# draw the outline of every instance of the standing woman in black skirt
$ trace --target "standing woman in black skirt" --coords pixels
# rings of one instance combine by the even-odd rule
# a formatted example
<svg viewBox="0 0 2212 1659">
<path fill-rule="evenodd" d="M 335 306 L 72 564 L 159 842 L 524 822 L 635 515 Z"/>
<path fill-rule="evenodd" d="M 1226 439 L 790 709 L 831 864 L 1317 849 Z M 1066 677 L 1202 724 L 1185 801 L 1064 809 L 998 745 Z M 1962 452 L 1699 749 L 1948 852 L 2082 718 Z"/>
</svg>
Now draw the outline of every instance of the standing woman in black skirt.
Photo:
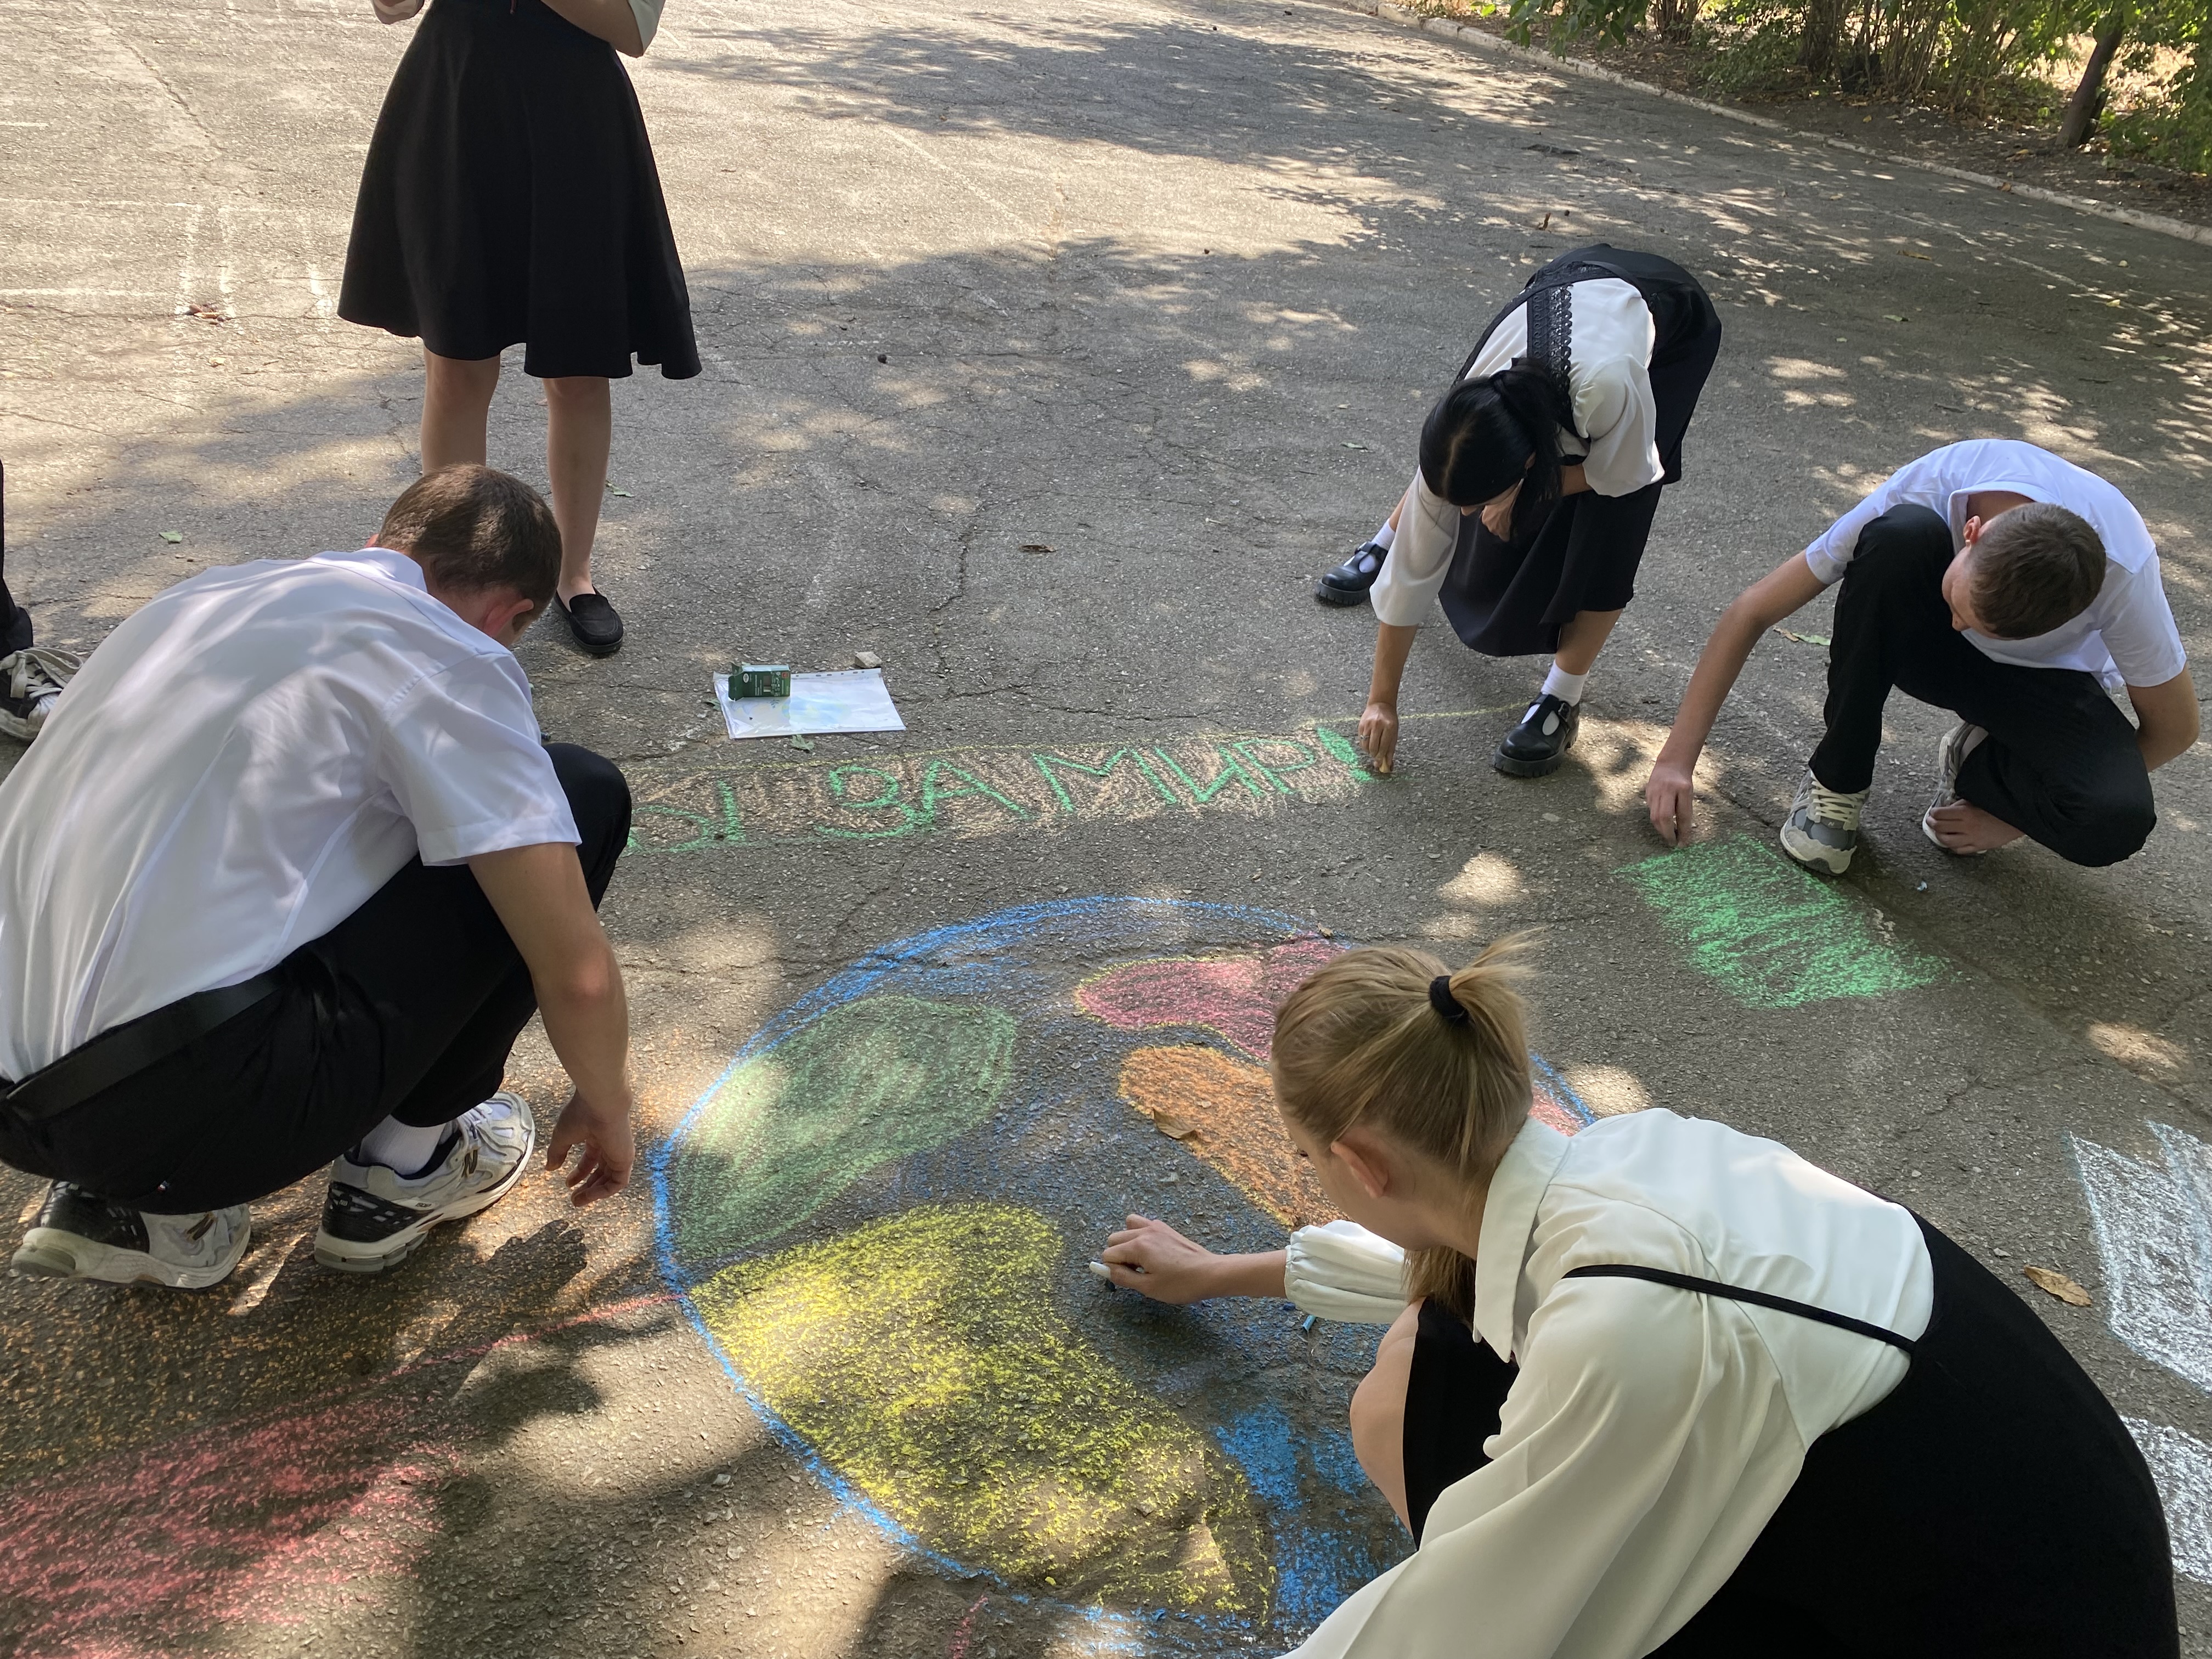
<svg viewBox="0 0 2212 1659">
<path fill-rule="evenodd" d="M 1370 598 L 1380 629 L 1360 742 L 1380 772 L 1390 770 L 1398 734 L 1397 696 L 1414 634 L 1437 600 L 1465 644 L 1490 656 L 1553 653 L 1553 665 L 1534 704 L 1499 744 L 1492 763 L 1508 774 L 1534 777 L 1556 770 L 1576 736 L 1585 678 L 1629 599 L 1663 487 L 1680 478 L 1680 443 L 1719 349 L 1721 325 L 1707 294 L 1690 273 L 1662 257 L 1598 245 L 1566 254 L 1540 269 L 1486 332 L 1423 428 L 1419 470 L 1400 507 L 1377 536 L 1322 578 L 1316 596 L 1340 605 Z"/>
<path fill-rule="evenodd" d="M 623 622 L 593 581 L 590 563 L 612 436 L 610 380 L 629 375 L 632 357 L 675 380 L 700 373 L 683 275 L 641 112 L 616 51 L 639 57 L 657 29 L 661 0 L 434 0 L 392 80 L 377 124 L 359 193 L 338 312 L 345 319 L 423 340 L 427 379 L 420 441 L 423 470 L 487 459 L 487 417 L 505 347 L 526 343 L 525 374 L 542 379 L 549 412 L 547 466 L 564 556 L 555 600 L 583 649 L 604 656 L 620 647 Z M 385 22 L 415 15 L 422 0 L 373 0 Z"/>
</svg>

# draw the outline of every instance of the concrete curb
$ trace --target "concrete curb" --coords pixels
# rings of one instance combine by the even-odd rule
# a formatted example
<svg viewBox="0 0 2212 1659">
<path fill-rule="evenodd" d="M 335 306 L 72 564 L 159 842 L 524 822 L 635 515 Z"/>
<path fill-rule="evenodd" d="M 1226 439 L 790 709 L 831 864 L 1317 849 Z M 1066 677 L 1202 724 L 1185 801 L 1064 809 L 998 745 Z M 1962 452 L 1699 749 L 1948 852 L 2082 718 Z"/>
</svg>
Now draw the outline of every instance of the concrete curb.
<svg viewBox="0 0 2212 1659">
<path fill-rule="evenodd" d="M 2210 246 L 2212 229 L 2171 217 L 2027 185 L 2015 184 L 1997 177 L 1862 145 L 1847 140 L 1795 130 L 1775 119 L 1644 82 L 1593 64 L 1503 40 L 1486 31 L 1443 17 L 1425 15 L 1386 0 L 1326 0 L 1334 6 L 1456 40 L 1481 51 L 1550 71 L 1605 82 L 1785 137 L 1808 145 L 1834 149 L 1888 164 L 1901 165 Z"/>
</svg>

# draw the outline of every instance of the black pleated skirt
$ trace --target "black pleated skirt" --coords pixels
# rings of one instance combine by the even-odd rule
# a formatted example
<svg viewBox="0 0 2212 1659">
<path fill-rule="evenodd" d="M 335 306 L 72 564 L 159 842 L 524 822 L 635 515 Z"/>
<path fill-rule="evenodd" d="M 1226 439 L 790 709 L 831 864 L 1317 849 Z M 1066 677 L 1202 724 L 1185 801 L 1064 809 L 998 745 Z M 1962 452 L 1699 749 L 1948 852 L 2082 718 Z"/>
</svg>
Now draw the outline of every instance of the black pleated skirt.
<svg viewBox="0 0 2212 1659">
<path fill-rule="evenodd" d="M 1579 612 L 1618 611 L 1629 604 L 1663 486 L 1680 481 L 1681 443 L 1719 349 L 1722 326 L 1708 295 L 1690 272 L 1658 256 L 1601 246 L 1570 252 L 1540 269 L 1483 337 L 1538 289 L 1612 276 L 1634 284 L 1654 315 L 1655 341 L 1649 374 L 1657 420 L 1656 441 L 1665 473 L 1661 481 L 1624 497 L 1586 492 L 1562 498 L 1534 524 L 1515 523 L 1512 540 L 1500 539 L 1482 526 L 1480 514 L 1464 516 L 1440 602 L 1462 642 L 1488 655 L 1513 656 L 1556 651 L 1561 629 Z"/>
<path fill-rule="evenodd" d="M 685 285 L 641 112 L 613 47 L 564 21 L 538 0 L 432 0 L 386 96 L 365 166 L 348 252 L 338 313 L 348 320 L 413 337 L 442 357 L 483 360 L 521 342 L 531 376 L 629 376 L 632 357 L 675 380 L 700 373 Z"/>
<path fill-rule="evenodd" d="M 1790 1491 L 1737 1569 L 1698 1613 L 1652 1653 L 1651 1659 L 2173 1659 L 2179 1650 L 2170 1543 L 2160 1498 L 2140 1449 L 2095 1384 L 2014 1291 L 1923 1219 L 1934 1273 L 1934 1312 L 1903 1382 L 1874 1409 L 1817 1439 Z M 1408 1507 L 1417 1536 L 1441 1492 L 1486 1463 L 1481 1445 L 1498 1431 L 1502 1406 L 1518 1370 L 1431 1304 L 1423 1307 L 1408 1386 L 1403 1442 Z"/>
</svg>

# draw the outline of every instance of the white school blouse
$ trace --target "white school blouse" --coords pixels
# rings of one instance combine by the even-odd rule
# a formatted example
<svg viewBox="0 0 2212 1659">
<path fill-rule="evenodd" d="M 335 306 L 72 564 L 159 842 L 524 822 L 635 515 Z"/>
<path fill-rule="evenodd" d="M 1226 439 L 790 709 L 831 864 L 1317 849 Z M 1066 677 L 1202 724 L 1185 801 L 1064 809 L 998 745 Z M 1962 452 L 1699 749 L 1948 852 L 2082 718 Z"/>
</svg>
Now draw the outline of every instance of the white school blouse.
<svg viewBox="0 0 2212 1659">
<path fill-rule="evenodd" d="M 2179 674 L 2185 665 L 2185 649 L 2163 589 L 2154 543 L 2139 514 L 2116 485 L 2035 445 L 2014 440 L 1978 440 L 1946 446 L 1900 468 L 1805 550 L 1803 556 L 1813 574 L 1826 585 L 1842 579 L 1865 524 L 1900 503 L 1923 504 L 1948 519 L 1955 548 L 1961 547 L 1970 496 L 1978 492 L 2006 491 L 2066 507 L 2090 523 L 2104 544 L 2107 562 L 2103 586 L 2090 607 L 2055 630 L 2025 640 L 2000 640 L 1968 629 L 1965 638 L 1993 660 L 2033 667 L 2075 669 L 2095 675 L 2107 690 L 2159 685 Z"/>
<path fill-rule="evenodd" d="M 38 741 L 0 787 L 0 1075 L 20 1080 L 109 1028 L 193 993 L 248 980 L 346 919 L 415 856 L 436 866 L 520 846 L 579 841 L 572 814 L 539 733 L 526 677 L 511 652 L 427 593 L 420 566 L 403 553 L 372 549 L 206 570 L 163 592 L 113 629 L 63 693 Z"/>
<path fill-rule="evenodd" d="M 1474 1332 L 1521 1366 L 1484 1467 L 1440 1494 L 1416 1553 L 1345 1601 L 1290 1659 L 1638 1659 L 1684 1626 L 1726 1582 L 1787 1494 L 1814 1438 L 1877 1405 L 1904 1377 L 1909 1362 L 1893 1346 L 1789 1314 L 1632 1279 L 1562 1279 L 1571 1267 L 1632 1262 L 1763 1291 L 1919 1337 L 1931 1317 L 1933 1268 L 1911 1214 L 1814 1166 L 1781 1146 L 1716 1124 L 1653 1109 L 1601 1121 L 1571 1139 L 1530 1119 L 1492 1178 L 1479 1239 Z M 1344 1222 L 1296 1236 L 1290 1281 L 1300 1306 L 1328 1316 L 1398 1302 L 1382 1269 L 1395 1248 Z"/>
<path fill-rule="evenodd" d="M 1560 448 L 1569 465 L 1580 460 L 1593 492 L 1611 496 L 1628 495 L 1659 480 L 1665 471 L 1656 447 L 1657 416 L 1648 376 L 1656 329 L 1648 306 L 1633 284 L 1616 278 L 1599 278 L 1570 285 L 1571 341 L 1568 378 L 1576 431 L 1560 430 Z M 1421 626 L 1444 581 L 1459 533 L 1462 510 L 1434 494 L 1417 471 L 1395 542 L 1369 597 L 1378 621 L 1395 626 Z M 1528 351 L 1527 306 L 1511 311 L 1484 343 L 1465 379 L 1488 379 Z"/>
<path fill-rule="evenodd" d="M 656 33 L 665 0 L 628 0 L 628 3 L 639 28 L 642 50 L 649 46 Z M 372 0 L 372 5 L 380 21 L 388 25 L 413 17 L 421 10 L 425 0 Z"/>
</svg>

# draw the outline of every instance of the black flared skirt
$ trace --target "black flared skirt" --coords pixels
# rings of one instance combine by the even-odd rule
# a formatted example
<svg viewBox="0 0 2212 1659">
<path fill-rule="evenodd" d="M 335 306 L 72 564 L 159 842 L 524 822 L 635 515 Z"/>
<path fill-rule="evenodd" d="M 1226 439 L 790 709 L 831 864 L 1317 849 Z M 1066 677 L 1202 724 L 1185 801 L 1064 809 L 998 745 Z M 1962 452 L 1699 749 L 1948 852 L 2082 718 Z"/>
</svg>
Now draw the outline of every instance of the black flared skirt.
<svg viewBox="0 0 2212 1659">
<path fill-rule="evenodd" d="M 1934 1310 L 1903 1382 L 1870 1411 L 1816 1439 L 1796 1482 L 1734 1573 L 1700 1612 L 1651 1654 L 1656 1659 L 2173 1659 L 2179 1651 L 2171 1549 L 2164 1513 L 2149 1468 L 2121 1419 L 2081 1366 L 2008 1285 L 1923 1219 L 1933 1270 Z M 1442 1491 L 1480 1468 L 1518 1370 L 1431 1303 L 1423 1306 L 1407 1389 L 1403 1446 L 1407 1502 L 1417 1539 Z"/>
<path fill-rule="evenodd" d="M 1462 641 L 1490 656 L 1511 656 L 1556 651 L 1561 628 L 1579 612 L 1618 611 L 1629 604 L 1663 486 L 1680 481 L 1682 441 L 1718 351 L 1722 326 L 1708 295 L 1691 273 L 1658 256 L 1599 246 L 1570 253 L 1539 270 L 1484 337 L 1539 289 L 1611 276 L 1636 285 L 1654 316 L 1655 338 L 1649 374 L 1657 421 L 1656 444 L 1664 470 L 1662 480 L 1624 497 L 1586 492 L 1563 498 L 1534 524 L 1516 523 L 1510 541 L 1492 535 L 1476 514 L 1462 518 L 1450 571 L 1438 597 Z"/>
<path fill-rule="evenodd" d="M 338 311 L 347 320 L 416 337 L 441 356 L 483 360 L 523 343 L 526 373 L 540 377 L 629 375 L 632 358 L 676 380 L 700 373 L 684 280 L 641 109 L 612 46 L 568 23 L 538 0 L 434 0 L 393 77 L 374 131 L 357 201 Z"/>
</svg>

